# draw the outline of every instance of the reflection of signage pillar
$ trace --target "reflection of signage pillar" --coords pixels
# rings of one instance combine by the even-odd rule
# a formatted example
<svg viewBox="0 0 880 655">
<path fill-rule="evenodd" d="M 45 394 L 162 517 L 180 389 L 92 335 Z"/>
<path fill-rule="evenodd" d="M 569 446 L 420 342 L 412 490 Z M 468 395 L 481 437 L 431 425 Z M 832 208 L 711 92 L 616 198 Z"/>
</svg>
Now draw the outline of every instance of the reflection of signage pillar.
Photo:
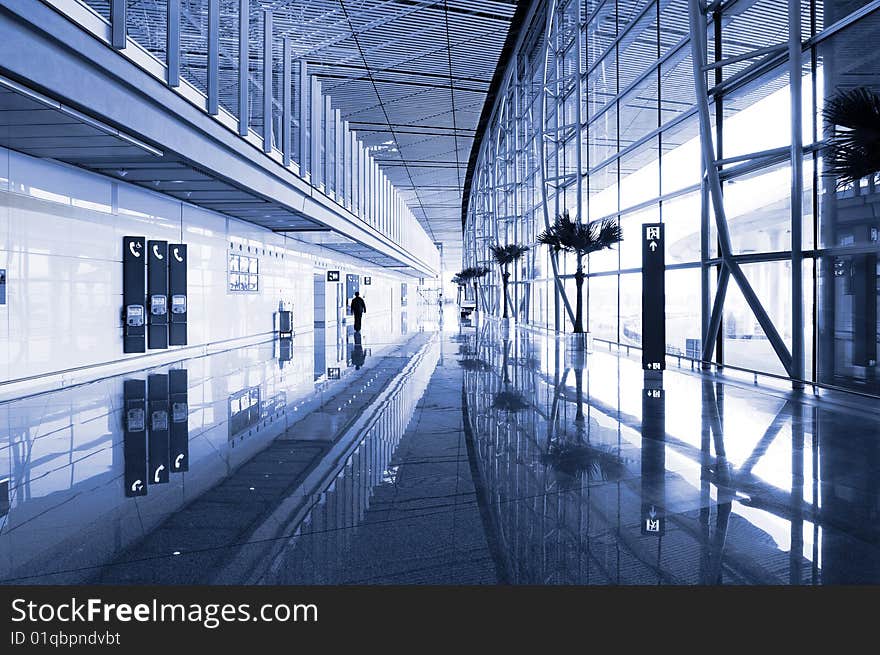
<svg viewBox="0 0 880 655">
<path fill-rule="evenodd" d="M 643 224 L 641 233 L 642 243 L 642 365 L 644 370 L 661 371 L 665 369 L 665 265 L 663 224 Z"/>
<path fill-rule="evenodd" d="M 123 353 L 145 353 L 146 318 L 145 301 L 146 292 L 145 281 L 146 246 L 144 237 L 134 237 L 128 236 L 123 238 Z"/>
<path fill-rule="evenodd" d="M 170 468 L 172 472 L 183 472 L 189 470 L 188 461 L 188 377 L 186 369 L 172 369 L 168 375 L 171 409 L 170 436 Z"/>
<path fill-rule="evenodd" d="M 641 483 L 641 534 L 646 535 L 661 536 L 665 534 L 666 520 L 665 478 L 666 474 L 665 463 L 665 401 L 664 392 L 660 384 L 643 389 L 642 424 Z"/>
<path fill-rule="evenodd" d="M 148 261 L 147 280 L 148 310 L 148 348 L 153 349 L 163 349 L 168 347 L 168 282 L 167 241 L 147 241 Z"/>
<path fill-rule="evenodd" d="M 151 485 L 169 482 L 170 456 L 169 403 L 169 375 L 158 374 L 148 375 L 148 415 L 147 419 L 149 427 L 149 462 L 148 481 Z"/>
<path fill-rule="evenodd" d="M 170 307 L 169 312 L 169 345 L 187 345 L 187 248 L 185 244 L 168 244 L 168 263 Z"/>
<path fill-rule="evenodd" d="M 147 450 L 146 427 L 146 386 L 144 380 L 124 380 L 124 408 L 123 423 L 124 481 L 126 498 L 147 495 Z"/>
</svg>

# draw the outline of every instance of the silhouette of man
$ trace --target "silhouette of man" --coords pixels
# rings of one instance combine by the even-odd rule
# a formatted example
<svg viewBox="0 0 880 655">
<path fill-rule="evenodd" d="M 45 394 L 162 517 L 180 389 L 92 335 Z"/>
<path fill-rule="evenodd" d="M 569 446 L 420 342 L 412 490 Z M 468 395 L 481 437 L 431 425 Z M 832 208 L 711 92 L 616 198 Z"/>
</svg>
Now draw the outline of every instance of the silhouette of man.
<svg viewBox="0 0 880 655">
<path fill-rule="evenodd" d="M 361 329 L 362 316 L 366 311 L 365 301 L 359 296 L 359 292 L 355 291 L 350 307 L 351 311 L 354 316 L 354 330 L 358 333 Z"/>
</svg>

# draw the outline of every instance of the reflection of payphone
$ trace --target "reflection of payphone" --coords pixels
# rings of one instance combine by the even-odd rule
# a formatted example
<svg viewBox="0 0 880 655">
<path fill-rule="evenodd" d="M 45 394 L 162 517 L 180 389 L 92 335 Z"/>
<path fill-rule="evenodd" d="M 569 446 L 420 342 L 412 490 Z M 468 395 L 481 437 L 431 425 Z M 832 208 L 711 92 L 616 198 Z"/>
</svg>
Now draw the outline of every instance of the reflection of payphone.
<svg viewBox="0 0 880 655">
<path fill-rule="evenodd" d="M 125 380 L 123 386 L 124 399 L 123 405 L 124 409 L 123 422 L 124 481 L 126 498 L 146 495 L 147 465 L 146 406 L 146 386 L 144 380 Z"/>
<path fill-rule="evenodd" d="M 188 375 L 186 369 L 171 369 L 168 374 L 169 388 L 169 395 L 171 407 L 170 441 L 170 468 L 172 472 L 181 472 L 189 470 L 188 461 L 188 415 L 189 411 L 188 404 Z"/>
<path fill-rule="evenodd" d="M 148 484 L 160 484 L 169 482 L 170 462 L 169 400 L 169 375 L 153 374 L 148 376 L 148 389 L 149 465 Z"/>
</svg>

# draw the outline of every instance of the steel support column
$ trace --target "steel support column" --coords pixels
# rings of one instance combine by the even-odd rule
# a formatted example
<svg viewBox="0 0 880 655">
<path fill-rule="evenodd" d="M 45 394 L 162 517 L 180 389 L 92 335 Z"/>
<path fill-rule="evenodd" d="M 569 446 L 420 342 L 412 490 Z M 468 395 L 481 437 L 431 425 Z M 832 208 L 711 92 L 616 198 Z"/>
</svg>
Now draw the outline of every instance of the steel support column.
<svg viewBox="0 0 880 655">
<path fill-rule="evenodd" d="M 741 268 L 732 256 L 732 249 L 721 189 L 720 178 L 714 152 L 714 140 L 712 134 L 708 103 L 708 93 L 704 70 L 706 51 L 706 25 L 700 0 L 688 0 L 693 75 L 694 79 L 700 129 L 701 150 L 707 173 L 707 181 L 713 205 L 722 260 L 736 282 L 787 373 L 792 376 L 792 357 L 772 321 L 767 314 Z M 703 351 L 703 359 L 709 360 L 712 352 L 707 349 L 709 344 L 707 337 Z M 716 304 L 717 314 L 721 312 L 723 305 Z M 719 319 L 713 316 L 710 320 L 710 331 L 712 322 Z"/>
<path fill-rule="evenodd" d="M 789 41 L 788 45 L 791 117 L 791 144 L 790 159 L 791 181 L 790 195 L 791 219 L 791 285 L 792 297 L 791 301 L 792 363 L 790 374 L 794 381 L 794 388 L 803 388 L 805 351 L 804 346 L 803 257 L 802 251 L 803 201 L 804 184 L 803 179 L 802 94 L 802 77 L 801 68 L 802 46 L 801 9 L 800 0 L 788 0 L 789 20 Z"/>
</svg>

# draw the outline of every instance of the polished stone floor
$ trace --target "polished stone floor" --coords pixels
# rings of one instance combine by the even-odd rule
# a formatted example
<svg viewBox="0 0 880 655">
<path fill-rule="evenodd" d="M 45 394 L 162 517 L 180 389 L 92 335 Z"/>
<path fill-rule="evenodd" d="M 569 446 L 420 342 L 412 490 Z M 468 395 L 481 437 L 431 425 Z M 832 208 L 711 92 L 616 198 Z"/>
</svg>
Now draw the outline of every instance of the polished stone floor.
<svg viewBox="0 0 880 655">
<path fill-rule="evenodd" d="M 366 325 L 361 338 L 346 329 L 296 336 L 291 344 L 268 342 L 0 403 L 0 508 L 0 582 L 7 584 L 115 583 L 176 584 L 589 584 L 658 585 L 880 583 L 880 403 L 859 396 L 802 393 L 730 373 L 701 373 L 672 358 L 662 378 L 645 377 L 637 357 L 601 346 L 581 360 L 551 336 L 485 321 L 478 327 L 459 324 L 453 308 L 415 315 L 391 332 Z M 133 450 L 123 429 L 124 381 L 166 374 L 169 369 L 187 370 L 186 413 L 174 413 L 186 443 L 186 467 L 152 479 L 153 459 L 169 453 Z M 143 469 L 148 479 L 130 494 L 131 472 Z"/>
</svg>

